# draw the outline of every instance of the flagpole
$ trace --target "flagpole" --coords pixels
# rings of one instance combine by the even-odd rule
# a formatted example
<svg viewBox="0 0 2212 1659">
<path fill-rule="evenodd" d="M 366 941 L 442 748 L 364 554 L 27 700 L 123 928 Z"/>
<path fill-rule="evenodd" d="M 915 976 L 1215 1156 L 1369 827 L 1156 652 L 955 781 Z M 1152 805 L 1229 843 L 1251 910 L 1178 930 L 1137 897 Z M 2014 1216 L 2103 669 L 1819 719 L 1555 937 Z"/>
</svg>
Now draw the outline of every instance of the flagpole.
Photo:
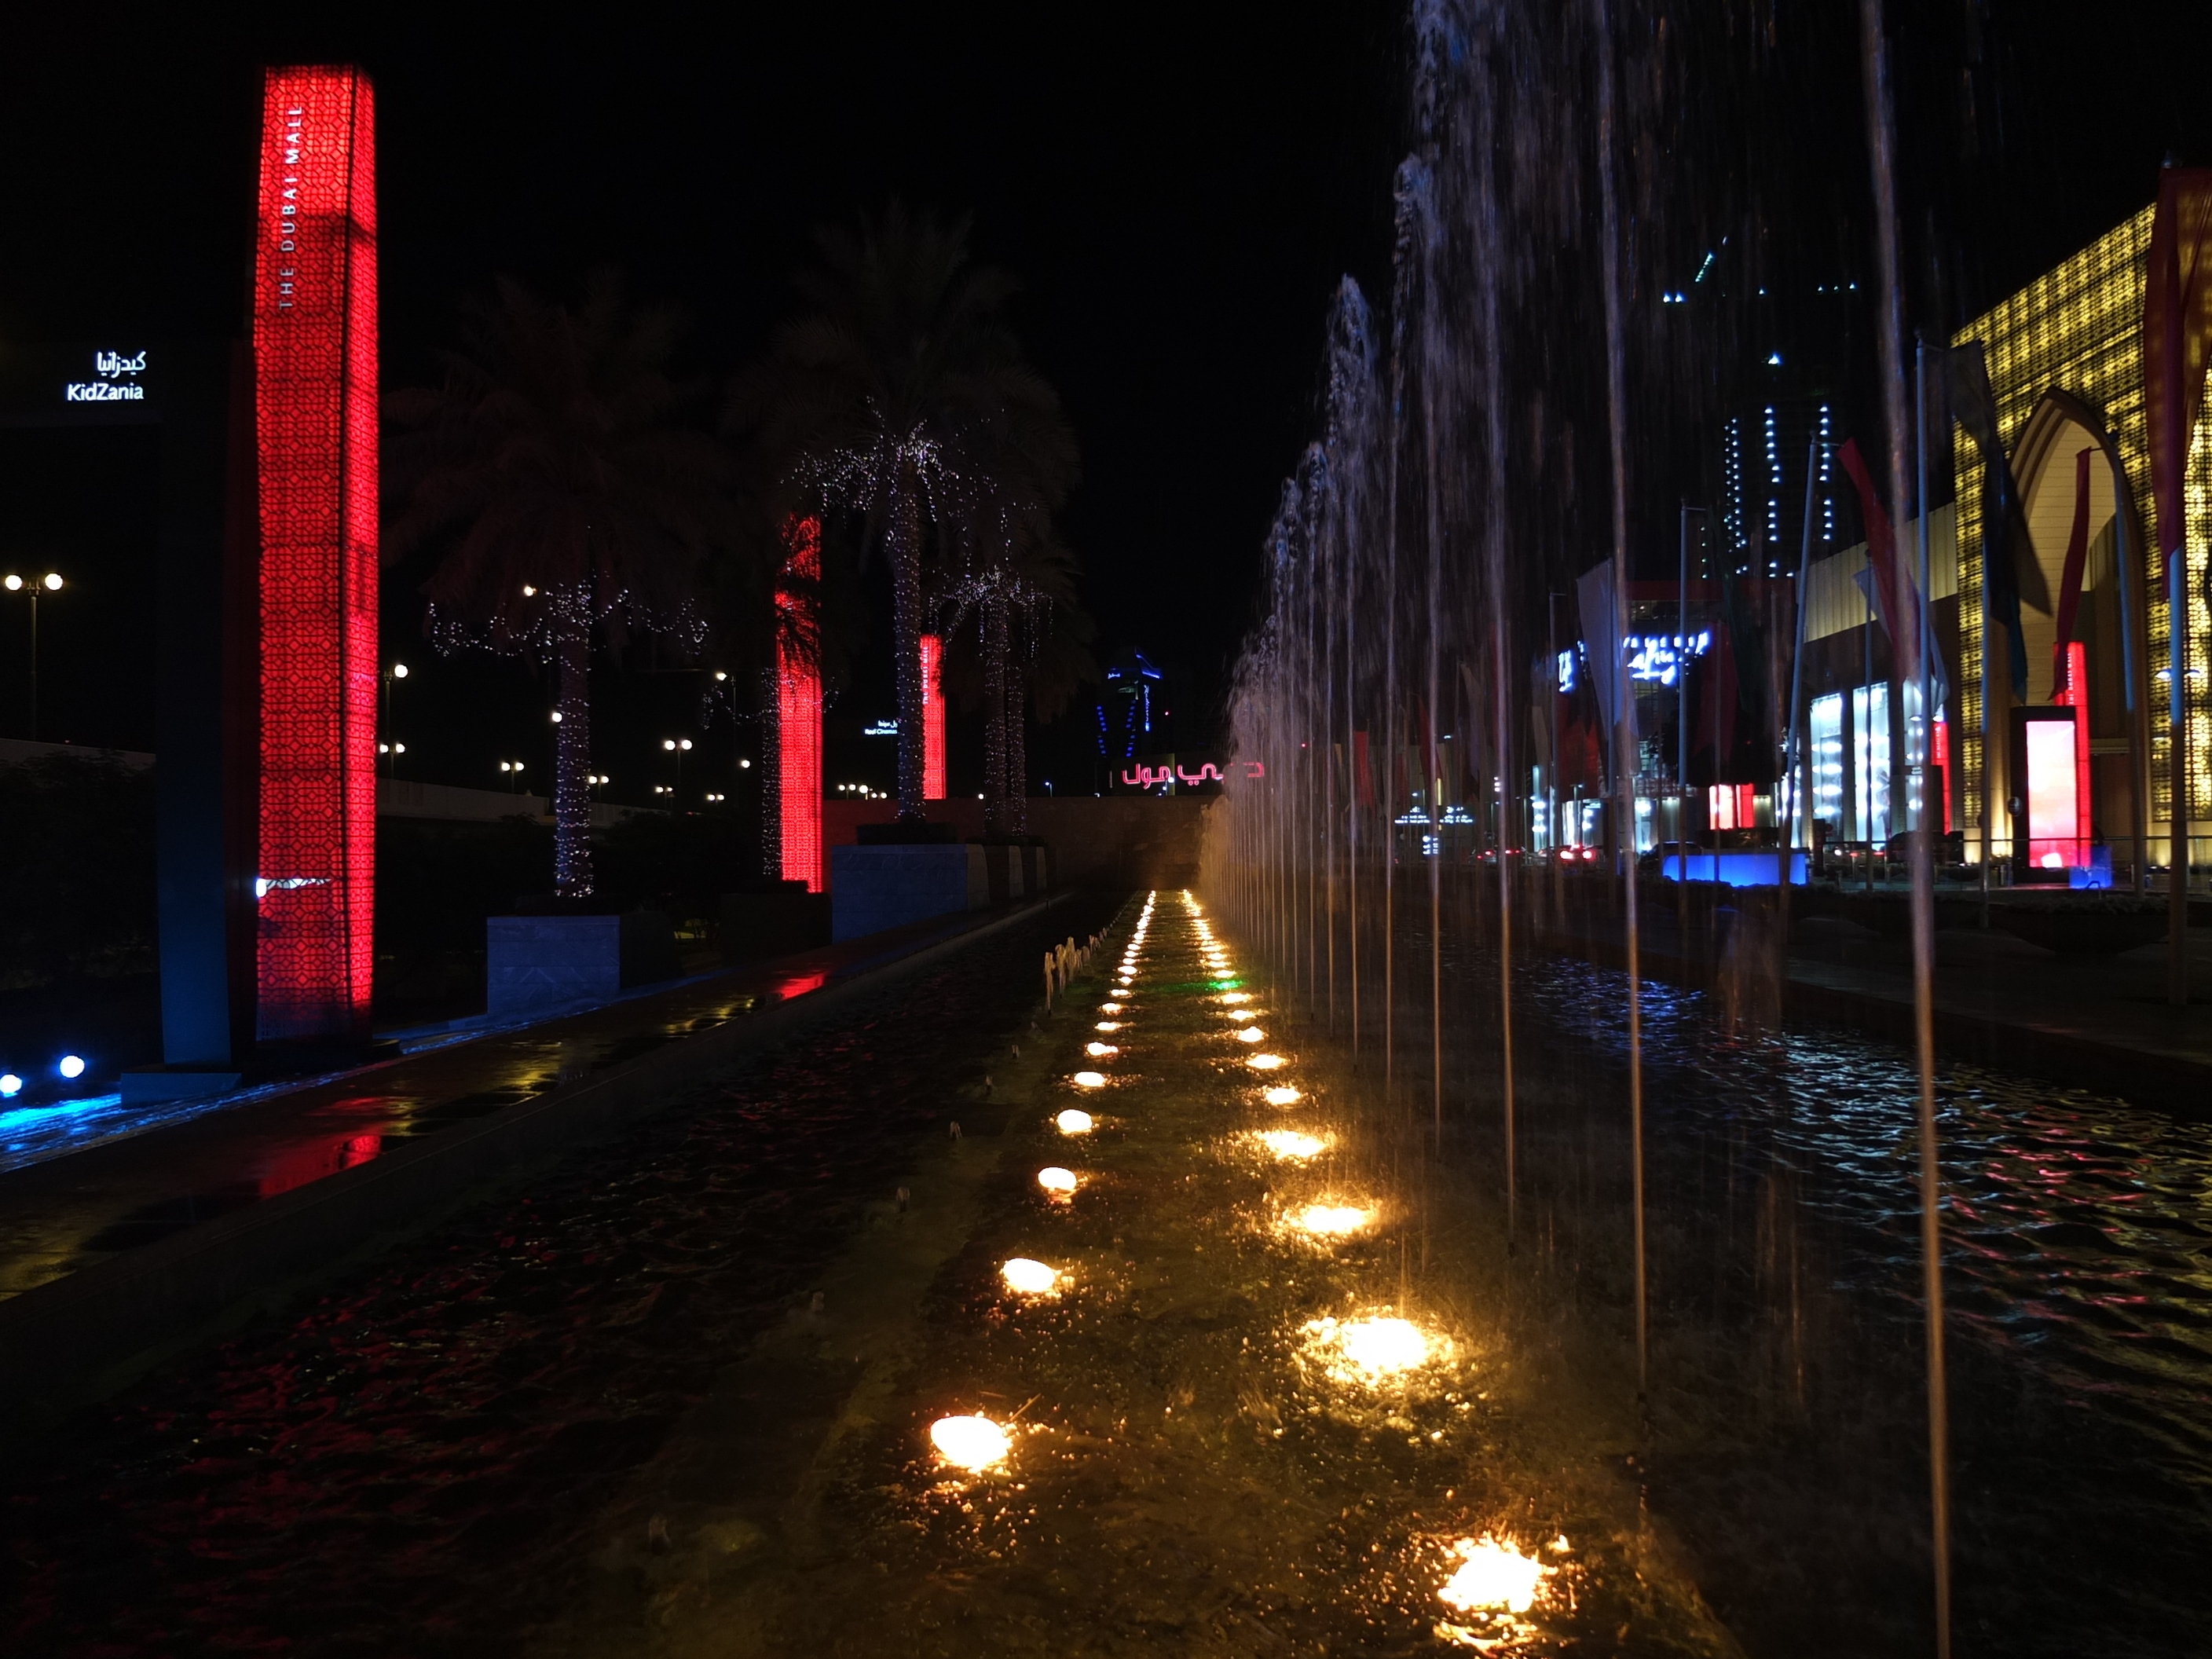
<svg viewBox="0 0 2212 1659">
<path fill-rule="evenodd" d="M 1941 826 L 1944 817 L 1940 805 L 1930 802 L 1930 787 L 1938 780 L 1933 758 L 1935 711 L 1932 701 L 1932 593 L 1927 435 L 1926 349 L 1924 339 L 1916 335 L 1915 381 L 1916 386 L 1917 504 L 1919 528 L 1917 541 L 1918 567 L 1919 700 L 1922 726 L 1919 829 L 1924 840 L 1933 826 Z"/>
<path fill-rule="evenodd" d="M 1686 765 L 1688 752 L 1687 703 L 1687 621 L 1688 617 L 1687 572 L 1688 566 L 1687 522 L 1690 510 L 1685 499 L 1680 504 L 1679 522 L 1678 635 L 1675 654 L 1676 672 L 1678 750 L 1676 835 L 1678 852 L 1678 949 L 1686 951 L 1687 921 L 1687 801 Z"/>
<path fill-rule="evenodd" d="M 1783 761 L 1785 781 L 1793 777 L 1790 769 L 1803 733 L 1801 729 L 1802 657 L 1808 628 L 1809 566 L 1812 523 L 1820 445 L 1817 434 L 1809 441 L 1801 546 L 1801 559 L 1796 594 L 1796 611 L 1789 716 Z M 1786 963 L 1787 939 L 1787 890 L 1790 884 L 1795 835 L 1804 813 L 1801 788 L 1793 785 L 1790 792 L 1790 808 L 1778 866 L 1784 923 L 1783 947 Z"/>
</svg>

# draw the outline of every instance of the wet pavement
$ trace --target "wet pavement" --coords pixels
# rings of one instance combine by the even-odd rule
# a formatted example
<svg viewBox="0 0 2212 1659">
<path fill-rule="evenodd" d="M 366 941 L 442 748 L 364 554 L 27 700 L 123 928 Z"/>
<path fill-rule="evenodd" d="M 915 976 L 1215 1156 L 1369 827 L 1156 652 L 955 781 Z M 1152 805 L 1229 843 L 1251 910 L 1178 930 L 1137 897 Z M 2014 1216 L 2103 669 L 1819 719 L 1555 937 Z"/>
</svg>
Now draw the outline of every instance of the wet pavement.
<svg viewBox="0 0 2212 1659">
<path fill-rule="evenodd" d="M 10 1653 L 610 1654 L 1489 1652 L 1840 1656 L 1929 1650 L 1926 1471 L 1910 1059 L 1894 1044 L 1828 1027 L 1776 1027 L 1724 990 L 1644 987 L 1652 1325 L 1649 1398 L 1639 1410 L 1633 1360 L 1622 976 L 1570 957 L 1523 957 L 1515 1219 L 1507 1224 L 1494 1041 L 1495 967 L 1473 924 L 1447 932 L 1444 1136 L 1434 1139 L 1427 1024 L 1399 1009 L 1393 1085 L 1381 1087 L 1371 1027 L 1357 1071 L 1323 1017 L 1307 1024 L 1163 895 L 1128 987 L 1029 1028 L 1040 942 L 1103 920 L 1071 915 L 969 951 L 759 1066 L 701 1082 L 648 1128 L 403 1247 L 317 1301 L 82 1417 L 13 1477 L 0 1531 L 0 1645 Z M 2098 1093 L 1947 1062 L 1942 1079 L 1960 1655 L 2193 1655 L 2212 1620 L 2212 1127 Z M 962 1472 L 934 1449 L 933 1423 L 972 1413 L 1006 1428 L 1003 1465 Z M 1021 1256 L 1060 1274 L 1048 1294 L 1017 1294 L 1003 1267 Z M 1426 938 L 1405 927 L 1397 973 L 1425 992 Z M 1518 1611 L 1470 1591 L 1518 1575 L 1534 1589 Z M 1075 1181 L 1061 1199 L 1037 1181 L 1053 1165 Z"/>
<path fill-rule="evenodd" d="M 404 1058 L 328 1078 L 282 1081 L 216 1099 L 129 1106 L 113 1094 L 0 1112 L 0 1301 L 89 1266 L 265 1200 L 684 1039 L 848 980 L 883 963 L 981 922 L 928 921 L 862 940 L 640 991 L 565 1018 L 500 1023 L 475 1018 L 402 1035 Z"/>
<path fill-rule="evenodd" d="M 1043 945 L 1104 919 L 1079 898 L 962 949 L 802 1041 L 688 1087 L 634 1135 L 569 1157 L 519 1198 L 494 1201 L 410 1240 L 284 1318 L 269 1318 L 67 1425 L 11 1467 L 0 1526 L 0 1650 L 20 1654 L 477 1654 L 512 1650 L 528 1625 L 561 1601 L 580 1527 L 609 1490 L 653 1450 L 721 1363 L 778 1317 L 913 1156 L 914 1145 L 975 1091 L 993 1045 L 1030 1010 Z M 558 1073 L 550 1036 L 533 1033 L 492 1060 L 487 1091 Z"/>
<path fill-rule="evenodd" d="M 838 1296 L 764 1345 L 769 1364 L 838 1376 L 850 1403 L 831 1421 L 803 1421 L 769 1389 L 742 1386 L 678 1431 L 666 1453 L 608 1513 L 576 1602 L 532 1648 L 543 1659 L 617 1655 L 1541 1653 L 1715 1655 L 1735 1651 L 1639 1510 L 1630 1413 L 1594 1403 L 1549 1353 L 1516 1352 L 1494 1292 L 1437 1250 L 1409 1271 L 1425 1232 L 1394 1133 L 1323 1048 L 1303 1048 L 1182 896 L 1162 893 L 1075 1020 L 1060 1020 L 1005 1079 L 1011 1121 L 988 1173 L 960 1170 L 977 1152 L 947 1152 L 915 1199 L 925 1212 L 964 1186 L 972 1213 L 916 1307 L 850 1314 Z M 882 1227 L 855 1247 L 850 1277 L 894 1267 L 926 1215 Z M 820 1451 L 763 1469 L 732 1451 L 802 1429 Z M 988 1443 L 963 1461 L 953 1434 L 962 1425 Z"/>
</svg>

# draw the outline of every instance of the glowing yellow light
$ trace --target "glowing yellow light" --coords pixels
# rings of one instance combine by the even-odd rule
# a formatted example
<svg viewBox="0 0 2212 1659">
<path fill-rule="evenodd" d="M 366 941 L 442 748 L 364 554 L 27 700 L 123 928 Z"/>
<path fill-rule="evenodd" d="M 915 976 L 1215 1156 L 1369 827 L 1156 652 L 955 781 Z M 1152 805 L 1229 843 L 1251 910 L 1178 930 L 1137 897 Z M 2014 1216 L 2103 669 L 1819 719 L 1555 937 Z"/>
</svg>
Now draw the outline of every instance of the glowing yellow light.
<svg viewBox="0 0 2212 1659">
<path fill-rule="evenodd" d="M 1048 1192 L 1058 1194 L 1073 1194 L 1078 1184 L 1078 1179 L 1073 1171 L 1060 1166 L 1048 1166 L 1038 1172 L 1036 1178 L 1038 1184 Z"/>
<path fill-rule="evenodd" d="M 1247 1062 L 1251 1067 L 1263 1071 L 1269 1071 L 1279 1068 L 1286 1063 L 1283 1057 L 1271 1053 L 1262 1053 L 1250 1057 Z"/>
<path fill-rule="evenodd" d="M 976 1414 L 942 1418 L 931 1425 L 931 1439 L 940 1456 L 948 1462 L 969 1471 L 981 1471 L 1003 1465 L 1010 1449 L 1010 1439 L 1005 1428 L 988 1419 Z"/>
<path fill-rule="evenodd" d="M 1346 1381 L 1359 1381 L 1373 1384 L 1450 1355 L 1453 1348 L 1449 1338 L 1432 1336 L 1406 1319 L 1389 1316 L 1371 1316 L 1343 1322 L 1328 1317 L 1309 1322 L 1305 1328 L 1317 1346 L 1341 1364 L 1332 1365 L 1332 1372 Z"/>
<path fill-rule="evenodd" d="M 1248 1043 L 1256 1043 L 1264 1040 L 1266 1033 L 1258 1026 L 1249 1026 L 1237 1031 L 1235 1035 L 1239 1041 Z"/>
<path fill-rule="evenodd" d="M 1073 1073 L 1073 1080 L 1078 1086 L 1085 1088 L 1099 1088 L 1104 1086 L 1107 1080 L 1103 1074 L 1096 1071 L 1084 1070 Z"/>
<path fill-rule="evenodd" d="M 1060 1275 L 1053 1267 L 1032 1259 L 1018 1257 L 1008 1260 L 1002 1265 L 1001 1276 L 1007 1287 L 1016 1292 L 1027 1295 L 1046 1294 L 1055 1290 Z"/>
<path fill-rule="evenodd" d="M 1117 1055 L 1119 1052 L 1117 1046 L 1093 1041 L 1086 1045 L 1085 1053 L 1095 1059 Z"/>
<path fill-rule="evenodd" d="M 1329 1139 L 1297 1131 L 1285 1130 L 1255 1131 L 1254 1139 L 1276 1158 L 1300 1162 L 1316 1156 L 1327 1150 L 1330 1143 Z"/>
<path fill-rule="evenodd" d="M 1224 1004 L 1234 1006 L 1246 1004 L 1255 1000 L 1252 994 L 1239 992 L 1231 992 L 1220 994 L 1217 1000 Z"/>
<path fill-rule="evenodd" d="M 1263 1097 L 1268 1105 L 1277 1107 L 1286 1107 L 1293 1104 L 1302 1098 L 1301 1092 L 1291 1085 L 1276 1085 L 1266 1089 Z"/>
<path fill-rule="evenodd" d="M 1097 1023 L 1094 1029 L 1102 1032 L 1109 1032 L 1117 1031 L 1122 1027 L 1120 1022 L 1109 1020 Z"/>
<path fill-rule="evenodd" d="M 1500 1541 L 1486 1534 L 1479 1540 L 1462 1539 L 1452 1547 L 1462 1563 L 1437 1594 L 1446 1605 L 1461 1611 L 1501 1610 L 1516 1614 L 1525 1613 L 1540 1595 L 1545 1580 L 1557 1571 L 1525 1554 L 1509 1541 Z"/>
<path fill-rule="evenodd" d="M 1063 1133 L 1079 1134 L 1090 1133 L 1093 1127 L 1093 1119 L 1090 1114 L 1075 1109 L 1067 1109 L 1058 1114 L 1054 1122 Z"/>
<path fill-rule="evenodd" d="M 1122 1010 L 1122 1005 L 1115 1002 L 1109 1002 L 1099 1006 L 1099 1012 L 1110 1015 L 1120 1013 Z"/>
<path fill-rule="evenodd" d="M 1373 1210 L 1363 1207 L 1316 1203 L 1296 1212 L 1288 1218 L 1293 1229 L 1317 1237 L 1347 1237 L 1368 1227 L 1375 1217 Z"/>
</svg>

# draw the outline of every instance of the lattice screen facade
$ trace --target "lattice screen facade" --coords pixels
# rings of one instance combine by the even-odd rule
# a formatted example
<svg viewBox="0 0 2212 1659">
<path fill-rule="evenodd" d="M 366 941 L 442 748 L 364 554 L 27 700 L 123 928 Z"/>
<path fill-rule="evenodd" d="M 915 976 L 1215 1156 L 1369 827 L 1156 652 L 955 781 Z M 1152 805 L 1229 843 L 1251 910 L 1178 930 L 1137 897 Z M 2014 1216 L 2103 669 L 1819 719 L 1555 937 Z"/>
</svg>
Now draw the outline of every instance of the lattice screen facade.
<svg viewBox="0 0 2212 1659">
<path fill-rule="evenodd" d="M 265 76 L 253 297 L 253 336 L 260 525 L 260 769 L 258 849 L 257 1028 L 262 1039 L 349 1037 L 367 1032 L 372 986 L 377 653 L 378 469 L 375 226 L 372 93 L 367 76 L 349 67 L 274 68 Z"/>
<path fill-rule="evenodd" d="M 2142 317 L 2154 208 L 2148 207 L 1960 331 L 1954 343 L 1978 338 L 1984 343 L 2001 431 L 2008 452 L 2014 450 L 2036 405 L 2053 388 L 2071 392 L 2106 413 L 2140 510 L 2148 510 L 2150 478 L 2142 376 Z M 1962 432 L 1955 434 L 1960 606 L 1960 728 L 1967 823 L 1980 825 L 1984 779 L 1983 465 L 1976 446 Z M 2212 798 L 2212 696 L 2208 695 L 2205 581 L 2208 540 L 2212 540 L 2212 420 L 2195 433 L 2186 472 L 2190 664 L 2191 799 L 2200 805 Z M 2172 667 L 2172 611 L 2155 562 L 2130 545 L 2130 600 L 2147 590 L 2151 745 L 2150 834 L 2167 834 L 2172 809 L 2172 752 L 2166 710 Z"/>
<path fill-rule="evenodd" d="M 943 640 L 937 635 L 922 635 L 920 640 L 921 662 L 923 689 L 924 799 L 940 800 L 947 796 L 945 703 L 942 693 Z"/>
<path fill-rule="evenodd" d="M 783 879 L 805 879 L 810 892 L 823 891 L 822 682 L 815 653 L 812 586 L 820 577 L 820 522 L 810 517 L 793 520 L 786 527 L 788 573 L 810 585 L 805 592 L 788 587 L 778 589 L 779 634 L 775 676 L 778 811 Z"/>
</svg>

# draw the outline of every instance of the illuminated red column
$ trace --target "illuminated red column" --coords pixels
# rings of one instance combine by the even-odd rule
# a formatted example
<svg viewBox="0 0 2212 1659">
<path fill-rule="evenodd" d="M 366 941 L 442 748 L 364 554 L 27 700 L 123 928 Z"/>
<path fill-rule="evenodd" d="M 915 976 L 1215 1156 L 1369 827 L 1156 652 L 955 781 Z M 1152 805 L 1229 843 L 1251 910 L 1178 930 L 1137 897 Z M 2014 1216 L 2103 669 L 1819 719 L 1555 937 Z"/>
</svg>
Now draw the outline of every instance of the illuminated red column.
<svg viewBox="0 0 2212 1659">
<path fill-rule="evenodd" d="M 351 67 L 272 68 L 265 80 L 253 293 L 253 343 L 260 524 L 260 766 L 258 851 L 257 1031 L 263 1039 L 345 1037 L 367 1031 L 373 975 L 378 520 L 376 264 L 372 92 L 367 76 Z"/>
<path fill-rule="evenodd" d="M 823 891 L 822 691 L 817 656 L 811 586 L 820 577 L 820 523 L 809 516 L 787 523 L 787 573 L 809 585 L 808 588 L 781 587 L 778 592 L 779 626 L 776 680 L 781 878 L 805 880 L 810 892 Z"/>
<path fill-rule="evenodd" d="M 945 713 L 941 685 L 942 639 L 936 635 L 923 635 L 920 641 L 924 700 L 924 799 L 945 799 L 947 793 L 945 753 Z"/>
</svg>

